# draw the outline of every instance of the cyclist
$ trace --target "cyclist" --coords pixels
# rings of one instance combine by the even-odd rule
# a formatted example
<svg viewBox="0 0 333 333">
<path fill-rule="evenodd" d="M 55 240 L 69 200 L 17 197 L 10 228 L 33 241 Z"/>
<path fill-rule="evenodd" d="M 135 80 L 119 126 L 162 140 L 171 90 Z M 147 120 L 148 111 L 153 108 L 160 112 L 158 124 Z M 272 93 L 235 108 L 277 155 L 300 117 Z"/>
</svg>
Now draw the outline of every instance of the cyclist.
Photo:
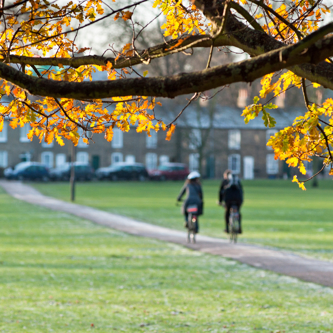
<svg viewBox="0 0 333 333">
<path fill-rule="evenodd" d="M 242 204 L 243 200 L 243 191 L 241 183 L 239 179 L 236 175 L 233 175 L 231 170 L 226 170 L 223 175 L 223 180 L 220 187 L 219 194 L 219 199 L 218 204 L 221 206 L 224 200 L 225 204 L 225 232 L 229 234 L 229 221 L 230 209 L 233 203 L 238 206 L 239 216 L 239 220 L 240 226 L 239 233 L 242 233 L 241 219 L 240 208 Z"/>
<path fill-rule="evenodd" d="M 185 217 L 185 227 L 188 228 L 188 218 L 187 207 L 190 205 L 198 205 L 198 215 L 203 215 L 203 194 L 200 182 L 199 180 L 200 176 L 199 172 L 193 170 L 188 176 L 183 187 L 180 192 L 177 198 L 177 201 L 181 201 L 181 199 L 186 192 L 186 199 L 184 202 L 182 210 Z"/>
</svg>

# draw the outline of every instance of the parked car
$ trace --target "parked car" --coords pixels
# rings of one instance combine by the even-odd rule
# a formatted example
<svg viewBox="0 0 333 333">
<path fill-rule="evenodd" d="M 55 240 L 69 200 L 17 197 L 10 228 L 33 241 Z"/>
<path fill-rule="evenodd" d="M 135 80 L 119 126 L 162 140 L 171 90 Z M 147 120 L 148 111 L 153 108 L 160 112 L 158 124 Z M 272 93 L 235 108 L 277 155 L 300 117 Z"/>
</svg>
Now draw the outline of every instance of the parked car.
<svg viewBox="0 0 333 333">
<path fill-rule="evenodd" d="M 149 179 L 149 175 L 144 165 L 140 163 L 129 163 L 123 162 L 125 163 L 119 163 L 106 167 L 100 168 L 96 170 L 96 176 L 98 180 L 109 179 L 115 181 L 120 179 L 131 180 L 138 180 L 143 181 Z"/>
<path fill-rule="evenodd" d="M 49 172 L 48 168 L 44 165 L 40 163 L 36 162 L 22 162 L 18 164 L 13 168 L 12 167 L 5 169 L 4 174 L 7 179 L 22 180 L 37 180 L 48 181 L 49 179 Z"/>
<path fill-rule="evenodd" d="M 75 179 L 78 180 L 92 180 L 94 177 L 94 172 L 92 167 L 87 163 L 78 162 L 74 162 L 75 175 Z M 50 170 L 50 179 L 53 180 L 63 180 L 67 181 L 70 179 L 71 171 L 71 163 L 66 163 L 56 168 Z"/>
<path fill-rule="evenodd" d="M 186 178 L 189 173 L 189 171 L 186 165 L 181 163 L 165 163 L 160 166 L 156 169 L 149 171 L 149 175 L 151 179 L 156 180 L 182 180 Z"/>
</svg>

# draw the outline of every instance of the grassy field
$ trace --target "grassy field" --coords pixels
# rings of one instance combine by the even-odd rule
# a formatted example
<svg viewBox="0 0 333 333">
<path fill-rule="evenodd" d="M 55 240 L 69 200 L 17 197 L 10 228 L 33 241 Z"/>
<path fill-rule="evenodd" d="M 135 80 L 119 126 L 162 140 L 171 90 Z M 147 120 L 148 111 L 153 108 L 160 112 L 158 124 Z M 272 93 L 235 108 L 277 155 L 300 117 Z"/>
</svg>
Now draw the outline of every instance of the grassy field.
<svg viewBox="0 0 333 333">
<path fill-rule="evenodd" d="M 333 184 L 332 180 L 321 181 L 318 188 L 313 188 L 309 183 L 307 191 L 300 190 L 296 184 L 286 180 L 258 180 L 254 181 L 244 181 L 245 202 L 242 208 L 244 233 L 241 239 L 246 242 L 281 248 L 319 258 L 333 260 Z M 183 229 L 183 220 L 180 214 L 180 207 L 176 207 L 175 200 L 183 183 L 179 182 L 107 182 L 77 183 L 76 202 L 80 204 L 91 206 L 104 210 L 133 217 L 139 220 L 178 229 Z M 205 208 L 204 216 L 200 220 L 202 234 L 224 237 L 223 209 L 216 205 L 219 181 L 203 181 Z M 65 200 L 69 200 L 69 185 L 65 183 L 34 184 L 36 188 L 45 194 Z"/>
<path fill-rule="evenodd" d="M 12 333 L 23 332 L 43 333 L 48 332 L 111 332 L 115 331 L 130 332 L 281 332 L 295 333 L 331 332 L 333 319 L 332 289 L 301 282 L 295 279 L 256 269 L 216 256 L 199 253 L 171 244 L 131 236 L 105 228 L 63 213 L 59 213 L 17 201 L 0 191 L 0 270 L 0 332 Z"/>
</svg>

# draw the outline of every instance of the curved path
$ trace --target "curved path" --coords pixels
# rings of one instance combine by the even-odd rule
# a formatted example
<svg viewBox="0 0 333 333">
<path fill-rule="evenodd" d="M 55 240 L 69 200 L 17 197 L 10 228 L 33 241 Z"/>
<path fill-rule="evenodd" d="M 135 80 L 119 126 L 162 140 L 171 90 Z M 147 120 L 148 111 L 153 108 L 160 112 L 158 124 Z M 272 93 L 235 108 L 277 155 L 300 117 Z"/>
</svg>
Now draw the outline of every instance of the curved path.
<svg viewBox="0 0 333 333">
<path fill-rule="evenodd" d="M 20 182 L 0 180 L 0 185 L 4 190 L 17 199 L 58 211 L 63 211 L 108 227 L 134 235 L 152 238 L 164 241 L 180 244 L 189 248 L 216 255 L 220 255 L 259 268 L 268 270 L 298 278 L 306 281 L 321 284 L 326 286 L 333 287 L 333 263 L 319 260 L 306 258 L 284 251 L 269 249 L 264 247 L 244 244 L 230 244 L 227 240 L 205 236 L 197 235 L 197 244 L 186 244 L 186 233 L 137 221 L 133 219 L 113 214 L 89 207 L 71 203 L 45 196 L 33 188 Z"/>
</svg>

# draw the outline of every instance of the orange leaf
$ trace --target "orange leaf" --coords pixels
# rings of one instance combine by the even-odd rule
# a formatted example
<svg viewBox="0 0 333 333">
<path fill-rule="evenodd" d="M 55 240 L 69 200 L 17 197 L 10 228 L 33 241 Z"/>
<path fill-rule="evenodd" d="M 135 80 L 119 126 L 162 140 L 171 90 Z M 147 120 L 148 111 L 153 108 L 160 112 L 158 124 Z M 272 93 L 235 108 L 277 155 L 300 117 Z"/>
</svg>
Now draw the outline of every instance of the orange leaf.
<svg viewBox="0 0 333 333">
<path fill-rule="evenodd" d="M 110 142 L 112 141 L 113 135 L 113 129 L 110 125 L 110 127 L 106 129 L 105 135 L 105 139 Z"/>
<path fill-rule="evenodd" d="M 173 124 L 172 123 L 168 131 L 166 136 L 166 140 L 169 141 L 171 140 L 171 137 L 175 130 L 176 126 Z"/>
<path fill-rule="evenodd" d="M 188 37 L 184 39 L 179 39 L 177 43 L 171 47 L 165 50 L 167 51 L 171 50 L 177 47 L 183 43 L 183 41 L 185 41 Z"/>
<path fill-rule="evenodd" d="M 122 12 L 122 19 L 125 21 L 130 20 L 133 14 L 133 13 L 129 11 L 125 11 L 127 12 Z"/>
<path fill-rule="evenodd" d="M 44 138 L 44 140 L 47 144 L 51 144 L 53 142 L 54 134 L 53 132 L 46 132 Z"/>
<path fill-rule="evenodd" d="M 124 52 L 130 49 L 131 47 L 131 43 L 128 43 L 124 45 L 123 50 Z"/>
<path fill-rule="evenodd" d="M 85 51 L 91 49 L 86 47 L 85 48 L 81 48 L 77 53 L 83 53 Z"/>
</svg>

